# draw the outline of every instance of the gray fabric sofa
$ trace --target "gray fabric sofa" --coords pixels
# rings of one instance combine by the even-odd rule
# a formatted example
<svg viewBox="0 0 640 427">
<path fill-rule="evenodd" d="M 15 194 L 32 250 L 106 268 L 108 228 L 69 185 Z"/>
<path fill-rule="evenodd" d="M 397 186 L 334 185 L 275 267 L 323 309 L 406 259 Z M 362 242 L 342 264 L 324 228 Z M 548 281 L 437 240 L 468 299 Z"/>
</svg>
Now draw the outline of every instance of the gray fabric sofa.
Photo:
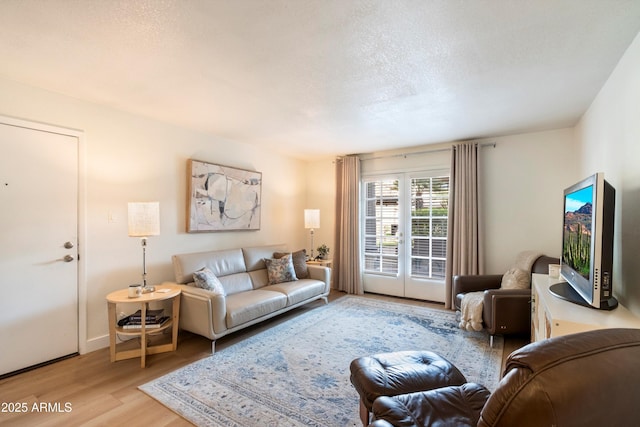
<svg viewBox="0 0 640 427">
<path fill-rule="evenodd" d="M 179 328 L 212 339 L 212 353 L 215 352 L 215 341 L 219 338 L 297 307 L 322 298 L 326 303 L 330 288 L 330 268 L 308 265 L 309 278 L 277 284 L 269 284 L 265 258 L 272 258 L 275 252 L 286 252 L 285 245 L 271 245 L 216 251 L 182 254 L 172 256 L 176 283 L 182 288 Z M 205 267 L 209 268 L 221 282 L 226 295 L 195 287 L 193 273 Z"/>
</svg>

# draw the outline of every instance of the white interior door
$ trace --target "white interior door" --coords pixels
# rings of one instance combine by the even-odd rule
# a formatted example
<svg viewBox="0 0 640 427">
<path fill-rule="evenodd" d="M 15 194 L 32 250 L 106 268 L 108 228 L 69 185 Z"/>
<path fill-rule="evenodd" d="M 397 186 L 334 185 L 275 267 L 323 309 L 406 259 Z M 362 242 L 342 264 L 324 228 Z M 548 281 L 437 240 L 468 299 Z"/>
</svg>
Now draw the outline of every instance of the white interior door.
<svg viewBox="0 0 640 427">
<path fill-rule="evenodd" d="M 0 237 L 0 375 L 18 370 L 78 352 L 78 272 L 77 268 L 78 174 L 78 137 L 13 125 L 0 122 Z"/>
</svg>

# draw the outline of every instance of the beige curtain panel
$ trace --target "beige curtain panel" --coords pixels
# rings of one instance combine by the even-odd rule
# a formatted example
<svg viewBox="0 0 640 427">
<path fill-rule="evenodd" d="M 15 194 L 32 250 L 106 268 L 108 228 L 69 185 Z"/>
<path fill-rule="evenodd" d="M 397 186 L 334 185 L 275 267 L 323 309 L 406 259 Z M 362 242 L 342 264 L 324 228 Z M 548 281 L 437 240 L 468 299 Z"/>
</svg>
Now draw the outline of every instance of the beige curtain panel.
<svg viewBox="0 0 640 427">
<path fill-rule="evenodd" d="M 360 261 L 359 220 L 360 159 L 356 156 L 347 156 L 337 160 L 336 175 L 337 188 L 336 195 L 336 250 L 334 256 L 334 276 L 337 281 L 337 289 L 351 294 L 361 295 L 364 293 L 362 281 Z"/>
<path fill-rule="evenodd" d="M 474 275 L 483 273 L 483 256 L 481 247 L 480 218 L 480 200 L 479 192 L 480 160 L 479 156 L 480 148 L 476 143 L 455 144 L 452 148 L 448 234 L 447 245 L 446 282 L 445 307 L 451 309 L 455 298 L 452 291 L 452 278 L 457 275 Z"/>
</svg>

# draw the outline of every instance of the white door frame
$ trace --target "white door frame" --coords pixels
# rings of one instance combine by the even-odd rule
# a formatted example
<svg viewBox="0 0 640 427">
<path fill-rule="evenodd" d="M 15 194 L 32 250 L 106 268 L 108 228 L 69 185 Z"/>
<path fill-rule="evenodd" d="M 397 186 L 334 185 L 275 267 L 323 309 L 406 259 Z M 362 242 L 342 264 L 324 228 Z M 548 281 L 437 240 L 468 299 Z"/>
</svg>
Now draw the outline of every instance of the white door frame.
<svg viewBox="0 0 640 427">
<path fill-rule="evenodd" d="M 84 131 L 68 128 L 1 115 L 0 116 L 0 122 L 8 125 L 41 131 L 71 136 L 77 138 L 78 142 L 78 217 L 78 238 L 77 247 L 78 258 L 77 262 L 78 290 L 78 343 L 79 353 L 82 354 L 89 352 L 87 338 L 87 298 L 86 275 L 86 184 L 86 175 L 85 171 L 86 165 L 85 157 L 86 153 L 85 148 Z"/>
</svg>

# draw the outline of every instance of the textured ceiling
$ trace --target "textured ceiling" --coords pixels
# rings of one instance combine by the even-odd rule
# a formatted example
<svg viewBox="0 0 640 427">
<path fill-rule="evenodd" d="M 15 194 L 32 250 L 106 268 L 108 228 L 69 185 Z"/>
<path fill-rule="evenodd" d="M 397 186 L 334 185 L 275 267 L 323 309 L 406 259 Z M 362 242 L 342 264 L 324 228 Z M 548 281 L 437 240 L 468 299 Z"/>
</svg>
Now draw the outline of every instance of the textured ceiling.
<svg viewBox="0 0 640 427">
<path fill-rule="evenodd" d="M 206 132 L 233 141 L 267 146 L 300 158 L 312 158 L 572 126 L 590 104 L 640 29 L 640 0 L 241 0 L 0 0 L 0 76 L 67 95 Z"/>
</svg>

